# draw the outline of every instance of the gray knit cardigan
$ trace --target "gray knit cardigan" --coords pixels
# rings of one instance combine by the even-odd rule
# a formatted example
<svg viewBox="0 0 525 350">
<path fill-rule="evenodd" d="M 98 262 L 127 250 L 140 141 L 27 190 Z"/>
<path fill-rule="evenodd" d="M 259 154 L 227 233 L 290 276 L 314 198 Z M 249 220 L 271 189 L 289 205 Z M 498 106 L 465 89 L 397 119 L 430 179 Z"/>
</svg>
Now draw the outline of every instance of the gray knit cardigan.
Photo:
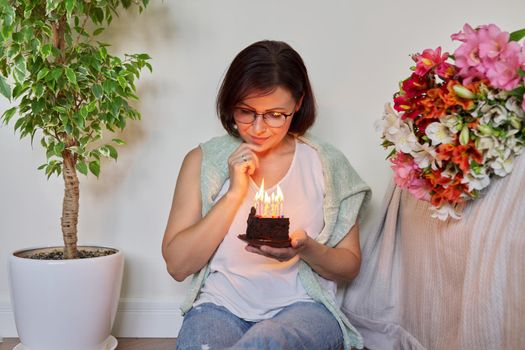
<svg viewBox="0 0 525 350">
<path fill-rule="evenodd" d="M 363 182 L 346 158 L 341 152 L 329 144 L 316 140 L 310 135 L 297 137 L 299 141 L 306 143 L 317 151 L 320 157 L 324 175 L 325 187 L 325 194 L 323 206 L 324 216 L 324 228 L 315 240 L 330 247 L 336 246 L 345 236 L 354 225 L 371 195 L 371 191 L 367 184 Z M 202 213 L 203 217 L 211 208 L 214 200 L 225 182 L 229 177 L 227 160 L 230 155 L 240 144 L 242 140 L 228 135 L 224 135 L 210 140 L 200 145 L 202 152 L 201 175 L 200 173 L 201 185 Z M 363 341 L 361 336 L 351 324 L 319 282 L 317 273 L 313 271 L 308 264 L 300 259 L 299 266 L 299 277 L 306 291 L 312 299 L 323 304 L 336 318 L 342 330 L 345 350 L 355 347 L 359 349 L 363 348 Z M 209 274 L 209 263 L 197 273 L 193 275 L 189 291 L 181 308 L 183 314 L 189 311 L 197 297 L 205 279 Z"/>
</svg>

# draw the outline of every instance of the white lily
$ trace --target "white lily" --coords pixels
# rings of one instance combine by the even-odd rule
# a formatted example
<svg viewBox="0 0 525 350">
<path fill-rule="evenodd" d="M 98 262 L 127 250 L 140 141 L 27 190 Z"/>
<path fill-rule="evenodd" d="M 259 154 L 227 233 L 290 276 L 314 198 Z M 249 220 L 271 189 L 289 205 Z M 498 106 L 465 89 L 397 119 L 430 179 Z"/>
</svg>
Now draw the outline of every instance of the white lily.
<svg viewBox="0 0 525 350">
<path fill-rule="evenodd" d="M 481 124 L 489 124 L 493 127 L 498 127 L 509 119 L 509 115 L 508 110 L 504 107 L 498 104 L 494 105 L 485 104 L 481 107 L 480 111 L 481 117 Z"/>
<path fill-rule="evenodd" d="M 453 115 L 448 115 L 441 118 L 440 121 L 443 124 L 453 133 L 455 134 L 459 132 L 461 124 L 457 116 Z"/>
<path fill-rule="evenodd" d="M 436 146 L 440 144 L 444 144 L 451 143 L 454 139 L 453 137 L 454 135 L 447 126 L 439 122 L 433 122 L 427 126 L 425 133 L 429 137 L 432 142 L 432 146 Z"/>
<path fill-rule="evenodd" d="M 415 147 L 410 154 L 414 158 L 414 162 L 418 165 L 419 168 L 424 169 L 431 165 L 433 170 L 437 170 L 438 167 L 440 167 L 442 162 L 437 158 L 437 154 L 435 148 L 426 143 L 424 144 L 416 143 Z"/>
<path fill-rule="evenodd" d="M 489 175 L 487 175 L 485 170 L 484 169 L 478 174 L 474 173 L 473 171 L 469 171 L 461 181 L 461 183 L 466 184 L 467 184 L 469 188 L 469 192 L 473 191 L 474 190 L 481 190 L 487 187 L 490 183 L 490 179 Z"/>
<path fill-rule="evenodd" d="M 496 158 L 490 165 L 496 175 L 503 177 L 507 175 L 512 171 L 514 162 L 514 157 L 510 157 L 506 159 L 498 158 Z"/>
<path fill-rule="evenodd" d="M 450 204 L 446 203 L 441 206 L 441 208 L 438 208 L 433 206 L 429 209 L 433 212 L 430 217 L 436 218 L 442 221 L 445 221 L 450 217 L 457 220 L 461 218 L 461 216 Z"/>
</svg>

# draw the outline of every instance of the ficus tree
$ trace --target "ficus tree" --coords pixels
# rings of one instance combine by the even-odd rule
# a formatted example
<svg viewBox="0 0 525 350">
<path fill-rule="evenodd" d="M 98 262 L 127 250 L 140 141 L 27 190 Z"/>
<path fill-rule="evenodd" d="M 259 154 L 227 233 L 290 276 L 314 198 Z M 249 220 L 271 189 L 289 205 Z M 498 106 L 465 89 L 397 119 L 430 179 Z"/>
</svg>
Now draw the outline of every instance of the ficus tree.
<svg viewBox="0 0 525 350">
<path fill-rule="evenodd" d="M 0 93 L 10 100 L 9 108 L 3 112 L 0 118 L 5 125 L 11 122 L 21 138 L 30 137 L 32 144 L 37 138 L 46 151 L 46 162 L 39 167 L 49 177 L 53 175 L 63 176 L 65 188 L 61 222 L 64 244 L 64 258 L 77 258 L 77 226 L 79 210 L 79 184 L 78 173 L 86 175 L 90 172 L 98 177 L 100 172 L 100 160 L 104 157 L 117 159 L 118 154 L 115 146 L 124 143 L 113 134 L 124 129 L 128 120 L 140 119 L 140 114 L 129 102 L 137 99 L 135 83 L 144 67 L 151 71 L 148 54 L 126 54 L 122 59 L 108 53 L 108 45 L 96 39 L 108 27 L 121 8 L 135 7 L 142 13 L 149 0 L 134 1 L 125 0 L 0 0 Z"/>
</svg>

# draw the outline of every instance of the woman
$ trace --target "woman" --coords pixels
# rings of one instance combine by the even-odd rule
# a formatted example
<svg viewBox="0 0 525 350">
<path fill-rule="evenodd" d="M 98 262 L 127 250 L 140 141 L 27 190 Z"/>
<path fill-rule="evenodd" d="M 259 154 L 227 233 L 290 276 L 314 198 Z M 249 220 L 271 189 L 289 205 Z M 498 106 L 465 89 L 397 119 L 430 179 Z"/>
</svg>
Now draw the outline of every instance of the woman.
<svg viewBox="0 0 525 350">
<path fill-rule="evenodd" d="M 304 63 L 298 53 L 284 42 L 262 41 L 251 45 L 240 52 L 229 67 L 217 98 L 218 114 L 228 135 L 212 139 L 189 152 L 184 160 L 179 174 L 162 248 L 169 273 L 179 282 L 193 274 L 192 286 L 182 309 L 185 316 L 177 341 L 177 349 L 263 348 L 274 349 L 328 349 L 362 347 L 361 337 L 335 305 L 336 281 L 350 281 L 359 273 L 360 251 L 357 218 L 361 207 L 369 195 L 369 189 L 361 180 L 341 153 L 328 145 L 303 136 L 315 121 L 315 102 Z M 247 217 L 263 179 L 267 190 L 272 191 L 279 185 L 285 197 L 285 216 L 290 218 L 291 248 L 256 247 L 239 240 L 237 236 L 245 232 Z"/>
</svg>

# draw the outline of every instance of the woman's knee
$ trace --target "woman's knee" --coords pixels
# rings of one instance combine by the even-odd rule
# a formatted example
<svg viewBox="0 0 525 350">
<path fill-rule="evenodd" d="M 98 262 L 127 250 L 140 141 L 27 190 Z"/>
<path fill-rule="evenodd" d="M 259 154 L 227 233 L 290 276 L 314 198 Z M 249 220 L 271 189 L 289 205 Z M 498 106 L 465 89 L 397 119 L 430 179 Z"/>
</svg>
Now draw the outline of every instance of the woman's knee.
<svg viewBox="0 0 525 350">
<path fill-rule="evenodd" d="M 210 349 L 224 348 L 234 344 L 241 338 L 247 328 L 245 321 L 241 320 L 224 308 L 216 305 L 208 303 L 196 306 L 189 311 L 184 318 L 182 326 L 177 339 L 177 350 Z"/>
</svg>

